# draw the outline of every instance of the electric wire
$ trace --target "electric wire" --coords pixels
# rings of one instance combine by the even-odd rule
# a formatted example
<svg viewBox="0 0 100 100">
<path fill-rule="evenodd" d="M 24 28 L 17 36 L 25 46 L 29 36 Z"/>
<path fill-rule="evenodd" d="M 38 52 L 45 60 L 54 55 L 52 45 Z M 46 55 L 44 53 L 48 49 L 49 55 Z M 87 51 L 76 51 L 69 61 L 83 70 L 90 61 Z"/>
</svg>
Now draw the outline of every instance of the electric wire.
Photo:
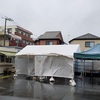
<svg viewBox="0 0 100 100">
<path fill-rule="evenodd" d="M 13 24 L 18 26 L 22 26 L 19 24 L 11 18 L 8 17 L 0 12 L 0 15 L 2 19 L 6 19 L 5 18 L 13 20 L 11 21 L 12 23 Z M 35 39 L 39 37 L 38 35 L 34 34 L 33 33 L 33 38 L 35 38 Z"/>
</svg>

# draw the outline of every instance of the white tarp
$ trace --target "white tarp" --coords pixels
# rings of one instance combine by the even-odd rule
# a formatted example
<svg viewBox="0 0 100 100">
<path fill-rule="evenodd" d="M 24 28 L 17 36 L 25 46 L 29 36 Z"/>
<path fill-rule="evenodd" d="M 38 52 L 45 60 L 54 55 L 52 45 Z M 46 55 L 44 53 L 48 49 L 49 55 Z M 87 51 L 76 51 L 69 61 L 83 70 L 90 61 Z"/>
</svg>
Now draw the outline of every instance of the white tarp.
<svg viewBox="0 0 100 100">
<path fill-rule="evenodd" d="M 33 46 L 27 46 L 16 54 L 15 65 L 16 70 L 20 71 L 18 73 L 18 74 L 22 74 L 39 76 L 49 76 L 62 77 L 73 78 L 74 74 L 73 69 L 73 54 L 76 52 L 80 52 L 80 50 L 79 45 L 49 45 L 39 46 L 41 45 L 37 46 L 36 44 L 36 46 L 32 45 Z"/>
<path fill-rule="evenodd" d="M 73 53 L 76 52 L 80 52 L 80 50 L 79 45 L 41 45 L 43 46 L 39 45 L 29 45 L 27 46 L 21 50 L 21 51 L 16 54 L 16 56 L 19 55 L 17 56 L 22 55 L 61 55 L 73 58 Z"/>
<path fill-rule="evenodd" d="M 73 59 L 72 58 L 68 58 L 64 56 L 45 56 L 41 57 L 41 58 L 40 60 L 40 56 L 36 56 L 35 63 L 36 64 L 35 67 L 36 65 L 35 70 L 35 75 L 38 76 L 50 76 L 61 77 L 65 77 L 72 78 L 73 76 L 73 67 L 72 69 L 73 63 Z"/>
</svg>

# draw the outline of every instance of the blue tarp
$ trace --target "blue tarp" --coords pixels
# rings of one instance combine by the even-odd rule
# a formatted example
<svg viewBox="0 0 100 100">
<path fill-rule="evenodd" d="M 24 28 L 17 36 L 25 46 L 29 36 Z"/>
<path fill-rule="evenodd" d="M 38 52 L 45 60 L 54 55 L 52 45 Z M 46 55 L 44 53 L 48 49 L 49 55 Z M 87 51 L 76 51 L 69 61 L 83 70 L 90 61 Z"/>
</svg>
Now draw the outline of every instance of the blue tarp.
<svg viewBox="0 0 100 100">
<path fill-rule="evenodd" d="M 98 44 L 88 50 L 78 53 L 74 53 L 74 58 L 79 59 L 93 60 L 100 60 L 100 44 Z"/>
</svg>

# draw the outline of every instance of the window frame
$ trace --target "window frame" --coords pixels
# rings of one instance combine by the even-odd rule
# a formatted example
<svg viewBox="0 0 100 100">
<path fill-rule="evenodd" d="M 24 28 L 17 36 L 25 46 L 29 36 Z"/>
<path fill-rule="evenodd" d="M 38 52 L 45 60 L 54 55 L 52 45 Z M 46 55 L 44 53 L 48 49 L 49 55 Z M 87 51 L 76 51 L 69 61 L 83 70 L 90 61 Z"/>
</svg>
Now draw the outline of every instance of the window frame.
<svg viewBox="0 0 100 100">
<path fill-rule="evenodd" d="M 95 42 L 93 41 L 86 41 L 85 43 L 85 47 L 93 47 L 95 44 Z M 92 44 L 92 45 L 91 46 L 91 44 Z"/>
<path fill-rule="evenodd" d="M 53 45 L 53 42 L 51 41 L 46 41 L 46 45 Z"/>
</svg>

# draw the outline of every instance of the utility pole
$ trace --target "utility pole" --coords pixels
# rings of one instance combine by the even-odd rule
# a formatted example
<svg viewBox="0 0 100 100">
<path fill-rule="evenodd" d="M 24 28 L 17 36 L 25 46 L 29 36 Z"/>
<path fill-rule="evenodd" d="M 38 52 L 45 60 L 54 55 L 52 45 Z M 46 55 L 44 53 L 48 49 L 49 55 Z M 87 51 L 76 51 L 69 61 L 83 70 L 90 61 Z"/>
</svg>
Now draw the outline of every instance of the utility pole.
<svg viewBox="0 0 100 100">
<path fill-rule="evenodd" d="M 10 21 L 14 21 L 10 18 L 4 18 L 5 20 L 4 32 L 4 45 L 5 47 L 6 37 L 6 28 L 7 20 Z"/>
<path fill-rule="evenodd" d="M 6 25 L 7 19 L 5 17 L 5 21 L 4 32 L 4 46 L 5 46 L 6 34 Z"/>
</svg>

